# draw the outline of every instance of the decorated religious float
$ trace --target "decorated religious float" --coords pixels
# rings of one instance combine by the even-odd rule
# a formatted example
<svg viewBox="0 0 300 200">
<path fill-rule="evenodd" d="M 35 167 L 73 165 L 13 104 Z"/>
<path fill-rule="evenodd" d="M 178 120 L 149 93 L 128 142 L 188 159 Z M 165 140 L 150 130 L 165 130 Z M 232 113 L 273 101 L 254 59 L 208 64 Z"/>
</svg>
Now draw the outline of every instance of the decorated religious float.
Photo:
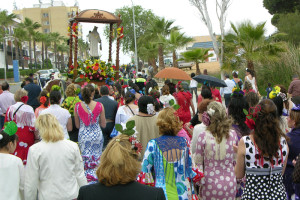
<svg viewBox="0 0 300 200">
<path fill-rule="evenodd" d="M 122 21 L 120 18 L 120 14 L 118 17 L 111 13 L 103 10 L 92 9 L 82 11 L 70 20 L 68 31 L 70 36 L 69 43 L 70 48 L 69 57 L 69 69 L 68 73 L 70 78 L 71 76 L 73 81 L 80 85 L 84 84 L 86 82 L 94 83 L 99 86 L 103 85 L 107 82 L 114 79 L 119 77 L 119 61 L 120 39 L 123 38 L 123 29 L 120 25 Z M 99 60 L 98 47 L 98 43 L 101 43 L 101 41 L 96 25 L 93 31 L 90 31 L 88 37 L 90 44 L 90 52 L 91 60 L 78 60 L 77 53 L 78 55 L 78 22 L 110 24 L 109 50 L 108 62 Z M 116 57 L 116 63 L 114 66 L 112 63 L 112 40 L 114 36 L 113 26 L 115 23 L 117 26 L 117 34 Z M 74 44 L 74 53 L 73 50 L 73 42 Z M 101 50 L 101 44 L 100 47 Z"/>
</svg>

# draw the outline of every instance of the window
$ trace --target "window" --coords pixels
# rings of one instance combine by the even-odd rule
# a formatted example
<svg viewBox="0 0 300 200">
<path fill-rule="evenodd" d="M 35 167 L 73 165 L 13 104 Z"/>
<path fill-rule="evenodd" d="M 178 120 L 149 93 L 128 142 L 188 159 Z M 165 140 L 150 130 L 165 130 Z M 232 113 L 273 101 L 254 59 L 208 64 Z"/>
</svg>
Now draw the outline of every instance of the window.
<svg viewBox="0 0 300 200">
<path fill-rule="evenodd" d="M 43 13 L 43 17 L 48 17 L 48 13 Z"/>
<path fill-rule="evenodd" d="M 44 29 L 44 33 L 50 33 L 50 30 L 48 29 Z"/>
<path fill-rule="evenodd" d="M 51 23 L 49 21 L 45 21 L 44 24 L 45 25 L 49 25 Z"/>
</svg>

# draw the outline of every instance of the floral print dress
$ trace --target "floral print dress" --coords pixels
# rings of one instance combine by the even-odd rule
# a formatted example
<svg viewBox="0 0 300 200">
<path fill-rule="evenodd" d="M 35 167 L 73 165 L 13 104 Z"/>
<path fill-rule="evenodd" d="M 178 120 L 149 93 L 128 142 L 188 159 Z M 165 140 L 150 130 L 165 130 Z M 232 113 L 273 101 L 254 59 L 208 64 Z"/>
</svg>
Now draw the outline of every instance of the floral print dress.
<svg viewBox="0 0 300 200">
<path fill-rule="evenodd" d="M 183 137 L 173 136 L 167 136 L 165 135 L 158 138 L 150 140 L 147 146 L 142 165 L 142 171 L 137 179 L 141 183 L 154 186 L 159 187 L 163 189 L 167 200 L 171 200 L 176 199 L 182 200 L 186 200 L 191 199 L 194 191 L 192 184 L 188 181 L 191 180 L 197 175 L 192 169 L 192 161 L 189 148 L 187 142 Z"/>
</svg>

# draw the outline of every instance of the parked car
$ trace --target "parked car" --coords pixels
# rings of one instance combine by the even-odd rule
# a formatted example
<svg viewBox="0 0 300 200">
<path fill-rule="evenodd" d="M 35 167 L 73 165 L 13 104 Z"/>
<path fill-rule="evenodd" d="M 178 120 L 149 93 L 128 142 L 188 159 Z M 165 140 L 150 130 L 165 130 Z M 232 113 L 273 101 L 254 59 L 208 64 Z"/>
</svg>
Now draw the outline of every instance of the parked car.
<svg viewBox="0 0 300 200">
<path fill-rule="evenodd" d="M 49 69 L 51 73 L 51 74 L 55 80 L 56 79 L 59 77 L 60 73 L 60 71 L 58 69 L 54 68 L 53 69 Z"/>
<path fill-rule="evenodd" d="M 49 81 L 50 80 L 51 72 L 50 70 L 40 70 L 36 73 L 38 73 L 41 79 L 46 79 L 44 80 Z"/>
<path fill-rule="evenodd" d="M 194 62 L 188 62 L 182 61 L 178 61 L 178 68 L 190 68 L 191 71 L 193 65 L 195 65 Z"/>
</svg>

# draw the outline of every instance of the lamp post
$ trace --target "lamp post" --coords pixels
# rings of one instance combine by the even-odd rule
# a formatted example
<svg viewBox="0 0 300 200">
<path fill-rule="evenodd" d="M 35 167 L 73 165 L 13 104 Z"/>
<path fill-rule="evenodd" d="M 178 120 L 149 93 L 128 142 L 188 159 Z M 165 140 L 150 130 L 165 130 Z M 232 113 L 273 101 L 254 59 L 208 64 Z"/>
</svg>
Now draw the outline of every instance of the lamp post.
<svg viewBox="0 0 300 200">
<path fill-rule="evenodd" d="M 138 67 L 137 52 L 137 48 L 136 35 L 135 22 L 135 18 L 134 5 L 132 0 L 131 0 L 132 4 L 133 12 L 133 22 L 134 34 L 135 48 L 135 60 L 136 70 L 136 74 L 138 71 Z"/>
</svg>

